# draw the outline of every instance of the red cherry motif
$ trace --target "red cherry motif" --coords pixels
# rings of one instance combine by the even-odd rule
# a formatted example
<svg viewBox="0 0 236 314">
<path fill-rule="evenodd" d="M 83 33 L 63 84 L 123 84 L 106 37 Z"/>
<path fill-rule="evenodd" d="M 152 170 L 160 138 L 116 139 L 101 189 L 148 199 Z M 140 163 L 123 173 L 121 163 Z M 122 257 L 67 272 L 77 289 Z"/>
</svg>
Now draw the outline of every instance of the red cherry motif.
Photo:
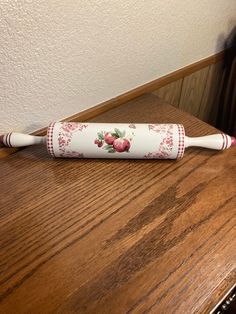
<svg viewBox="0 0 236 314">
<path fill-rule="evenodd" d="M 122 152 L 127 151 L 128 153 L 130 146 L 130 142 L 126 139 L 120 138 L 118 138 L 114 140 L 113 145 L 114 149 L 118 152 Z"/>
<path fill-rule="evenodd" d="M 130 144 L 129 140 L 125 139 L 124 138 L 125 150 L 126 151 L 128 152 L 130 148 Z"/>
<path fill-rule="evenodd" d="M 95 139 L 94 143 L 99 147 L 101 147 L 103 145 L 102 141 L 101 141 L 97 139 Z"/>
<path fill-rule="evenodd" d="M 115 139 L 116 141 L 117 137 L 113 136 L 110 132 L 107 132 L 104 137 L 105 142 L 109 145 L 112 145 Z"/>
<path fill-rule="evenodd" d="M 98 147 L 102 147 L 110 153 L 119 152 L 128 152 L 131 146 L 130 141 L 126 138 L 124 138 L 125 132 L 120 132 L 117 128 L 116 130 L 115 128 L 114 133 L 110 132 L 106 132 L 106 134 L 104 131 L 100 132 L 98 132 L 98 138 L 95 139 L 94 142 Z M 104 145 L 104 142 L 107 144 L 107 145 Z"/>
</svg>

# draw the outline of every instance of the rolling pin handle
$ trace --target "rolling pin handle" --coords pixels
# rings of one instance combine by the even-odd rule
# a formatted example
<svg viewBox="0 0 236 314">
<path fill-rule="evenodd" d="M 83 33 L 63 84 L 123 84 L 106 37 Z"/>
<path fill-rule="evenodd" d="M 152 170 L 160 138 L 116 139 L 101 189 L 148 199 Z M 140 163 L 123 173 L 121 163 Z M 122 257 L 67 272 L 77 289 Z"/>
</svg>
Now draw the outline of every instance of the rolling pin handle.
<svg viewBox="0 0 236 314">
<path fill-rule="evenodd" d="M 14 148 L 28 146 L 32 145 L 43 144 L 47 143 L 46 142 L 46 137 L 44 136 L 36 136 L 19 133 L 13 132 L 12 133 L 8 133 L 0 136 L 0 144 L 2 144 L 7 147 L 16 147 Z"/>
</svg>

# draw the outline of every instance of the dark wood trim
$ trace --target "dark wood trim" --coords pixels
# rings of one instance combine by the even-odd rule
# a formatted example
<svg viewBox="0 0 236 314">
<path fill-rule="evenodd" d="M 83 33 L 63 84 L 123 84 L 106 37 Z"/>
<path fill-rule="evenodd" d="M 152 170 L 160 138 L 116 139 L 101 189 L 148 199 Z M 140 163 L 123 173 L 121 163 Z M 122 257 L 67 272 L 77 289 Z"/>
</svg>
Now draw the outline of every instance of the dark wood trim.
<svg viewBox="0 0 236 314">
<path fill-rule="evenodd" d="M 86 121 L 98 115 L 111 109 L 121 105 L 135 98 L 147 93 L 152 92 L 170 83 L 180 79 L 189 75 L 201 69 L 210 65 L 218 62 L 222 60 L 224 55 L 224 51 L 221 52 L 203 59 L 194 63 L 177 70 L 154 80 L 136 88 L 116 97 L 97 105 L 93 107 L 71 116 L 62 121 Z M 19 149 L 11 148 L 0 148 L 0 158 L 11 154 L 17 151 Z M 43 128 L 32 133 L 32 135 L 45 135 L 47 128 Z"/>
</svg>

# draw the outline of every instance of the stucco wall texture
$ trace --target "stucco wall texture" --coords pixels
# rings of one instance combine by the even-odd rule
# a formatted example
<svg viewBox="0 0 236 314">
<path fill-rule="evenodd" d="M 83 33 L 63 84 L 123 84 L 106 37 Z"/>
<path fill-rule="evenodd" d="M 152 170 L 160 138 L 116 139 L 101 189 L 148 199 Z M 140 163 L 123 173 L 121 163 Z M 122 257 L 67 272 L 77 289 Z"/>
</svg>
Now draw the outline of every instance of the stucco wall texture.
<svg viewBox="0 0 236 314">
<path fill-rule="evenodd" d="M 0 132 L 15 131 L 30 132 L 48 125 L 52 121 L 64 118 L 116 96 L 154 79 L 220 51 L 222 42 L 236 23 L 236 0 L 203 0 L 199 1 L 189 0 L 180 1 L 174 0 L 89 0 L 39 0 L 0 0 Z"/>
</svg>

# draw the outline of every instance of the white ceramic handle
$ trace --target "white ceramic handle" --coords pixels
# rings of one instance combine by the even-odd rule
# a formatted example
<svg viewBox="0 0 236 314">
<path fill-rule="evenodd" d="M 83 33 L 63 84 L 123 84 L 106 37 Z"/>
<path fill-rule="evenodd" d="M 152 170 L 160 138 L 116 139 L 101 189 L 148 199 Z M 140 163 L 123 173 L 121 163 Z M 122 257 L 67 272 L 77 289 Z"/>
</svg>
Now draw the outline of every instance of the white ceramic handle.
<svg viewBox="0 0 236 314">
<path fill-rule="evenodd" d="M 9 133 L 2 136 L 2 142 L 5 146 L 10 147 L 21 147 L 33 145 L 38 144 L 45 144 L 46 142 L 46 137 L 44 136 L 36 136 L 19 133 L 11 132 L 13 133 Z"/>
<path fill-rule="evenodd" d="M 199 137 L 185 137 L 185 147 L 192 147 L 190 146 L 219 150 L 224 150 L 234 145 L 235 145 L 235 138 L 229 136 L 225 134 L 221 133 L 222 134 L 217 134 Z"/>
</svg>

